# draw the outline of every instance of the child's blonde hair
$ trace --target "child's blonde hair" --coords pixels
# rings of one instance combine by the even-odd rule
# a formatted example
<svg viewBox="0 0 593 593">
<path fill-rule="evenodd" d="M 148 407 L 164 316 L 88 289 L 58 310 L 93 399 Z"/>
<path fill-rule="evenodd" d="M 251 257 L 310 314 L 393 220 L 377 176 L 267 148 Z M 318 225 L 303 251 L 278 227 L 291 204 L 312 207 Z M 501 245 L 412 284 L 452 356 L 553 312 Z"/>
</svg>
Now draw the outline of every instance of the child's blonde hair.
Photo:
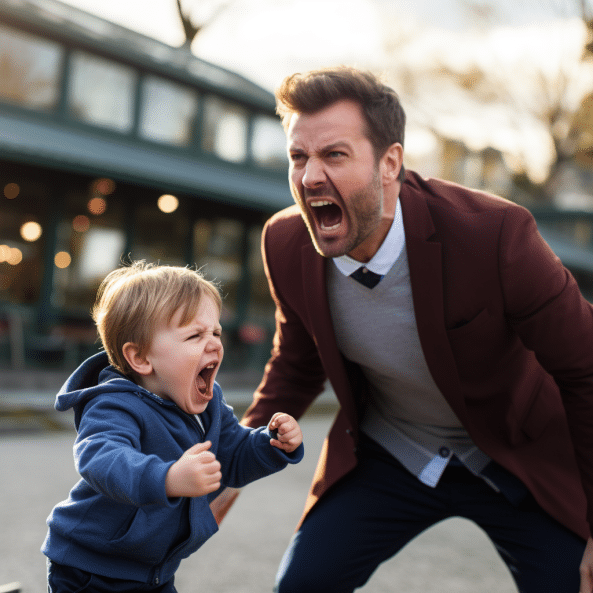
<svg viewBox="0 0 593 593">
<path fill-rule="evenodd" d="M 102 343 L 112 365 L 126 375 L 132 375 L 133 371 L 123 355 L 124 343 L 131 342 L 137 345 L 141 354 L 145 353 L 151 344 L 156 324 L 162 321 L 169 323 L 177 310 L 182 309 L 181 326 L 187 324 L 193 317 L 201 300 L 204 296 L 212 298 L 220 312 L 222 305 L 220 293 L 216 285 L 205 279 L 199 271 L 189 268 L 160 265 L 137 261 L 115 270 L 106 276 L 99 288 L 92 312 Z"/>
</svg>

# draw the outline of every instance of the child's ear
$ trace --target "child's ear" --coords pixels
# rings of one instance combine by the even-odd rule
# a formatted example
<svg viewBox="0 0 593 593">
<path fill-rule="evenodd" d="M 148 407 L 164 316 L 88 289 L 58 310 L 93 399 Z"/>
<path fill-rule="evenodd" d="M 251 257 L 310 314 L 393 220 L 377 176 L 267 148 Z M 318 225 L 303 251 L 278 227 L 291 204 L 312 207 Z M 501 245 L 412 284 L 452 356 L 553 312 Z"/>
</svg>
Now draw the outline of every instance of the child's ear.
<svg viewBox="0 0 593 593">
<path fill-rule="evenodd" d="M 143 355 L 141 353 L 140 348 L 136 343 L 128 342 L 124 344 L 122 349 L 123 355 L 133 371 L 141 375 L 149 375 L 152 371 L 152 365 L 148 359 Z"/>
</svg>

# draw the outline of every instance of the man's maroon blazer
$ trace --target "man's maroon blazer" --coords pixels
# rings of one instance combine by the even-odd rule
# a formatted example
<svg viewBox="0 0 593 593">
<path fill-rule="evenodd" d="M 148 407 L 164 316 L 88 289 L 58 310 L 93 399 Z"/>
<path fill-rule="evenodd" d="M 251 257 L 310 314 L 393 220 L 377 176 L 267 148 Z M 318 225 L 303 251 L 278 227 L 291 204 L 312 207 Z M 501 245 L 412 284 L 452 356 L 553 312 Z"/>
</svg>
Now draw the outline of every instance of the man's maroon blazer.
<svg viewBox="0 0 593 593">
<path fill-rule="evenodd" d="M 539 503 L 554 518 L 583 537 L 588 537 L 593 515 L 593 308 L 582 296 L 575 281 L 541 237 L 528 210 L 503 199 L 438 180 L 425 180 L 409 170 L 400 193 L 415 312 L 420 340 L 429 369 L 438 387 L 478 447 L 524 482 Z M 359 368 L 340 355 L 334 335 L 326 290 L 325 267 L 330 263 L 316 252 L 296 206 L 292 206 L 275 215 L 266 225 L 262 245 L 267 276 L 277 309 L 274 345 L 263 379 L 242 422 L 254 426 L 264 425 L 275 412 L 282 411 L 300 417 L 330 379 L 341 408 L 323 447 L 305 509 L 305 514 L 332 484 L 355 466 L 359 416 L 366 397 L 366 382 Z"/>
</svg>

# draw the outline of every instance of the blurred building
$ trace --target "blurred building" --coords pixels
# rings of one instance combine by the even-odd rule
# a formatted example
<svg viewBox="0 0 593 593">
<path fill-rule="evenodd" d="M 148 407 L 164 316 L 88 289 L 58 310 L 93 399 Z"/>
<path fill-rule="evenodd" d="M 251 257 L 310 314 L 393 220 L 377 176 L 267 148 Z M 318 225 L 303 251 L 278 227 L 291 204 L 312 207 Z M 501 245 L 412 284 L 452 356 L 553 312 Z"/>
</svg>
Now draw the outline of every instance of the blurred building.
<svg viewBox="0 0 593 593">
<path fill-rule="evenodd" d="M 548 188 L 552 193 L 544 198 L 527 194 L 515 185 L 512 172 L 500 151 L 490 147 L 474 151 L 461 141 L 445 137 L 438 137 L 435 153 L 437 157 L 432 160 L 432 169 L 425 174 L 442 178 L 510 199 L 530 209 L 536 219 L 540 233 L 575 277 L 583 294 L 589 301 L 593 302 L 593 118 L 593 98 L 583 102 L 584 108 L 576 114 L 575 119 L 580 121 L 580 135 L 574 158 L 562 163 Z M 412 169 L 417 164 L 412 161 Z M 581 122 L 588 118 L 589 122 Z"/>
<path fill-rule="evenodd" d="M 273 310 L 258 248 L 262 226 L 270 214 L 291 203 L 286 176 L 285 140 L 270 93 L 241 76 L 159 42 L 54 0 L 0 0 L 0 323 L 0 376 L 28 377 L 22 369 L 59 369 L 66 371 L 99 348 L 89 312 L 100 281 L 125 258 L 203 267 L 206 276 L 221 283 L 224 295 L 225 370 L 260 370 L 269 354 L 273 329 Z M 575 275 L 586 297 L 593 301 L 593 209 L 591 200 L 593 124 L 579 137 L 581 161 L 568 168 L 558 187 L 556 202 L 545 209 L 532 207 L 545 238 Z M 463 143 L 440 137 L 435 175 L 515 199 L 517 194 L 501 152 L 490 148 L 472 152 Z M 590 121 L 593 101 L 584 102 L 580 118 Z"/>
<path fill-rule="evenodd" d="M 68 368 L 99 348 L 89 312 L 101 279 L 126 257 L 170 264 L 202 266 L 207 277 L 221 283 L 224 295 L 225 369 L 260 367 L 267 358 L 273 330 L 273 305 L 269 296 L 259 251 L 261 227 L 270 214 L 292 202 L 286 180 L 285 138 L 270 93 L 237 74 L 200 60 L 184 49 L 176 49 L 53 0 L 0 0 L 0 315 L 0 368 Z"/>
</svg>

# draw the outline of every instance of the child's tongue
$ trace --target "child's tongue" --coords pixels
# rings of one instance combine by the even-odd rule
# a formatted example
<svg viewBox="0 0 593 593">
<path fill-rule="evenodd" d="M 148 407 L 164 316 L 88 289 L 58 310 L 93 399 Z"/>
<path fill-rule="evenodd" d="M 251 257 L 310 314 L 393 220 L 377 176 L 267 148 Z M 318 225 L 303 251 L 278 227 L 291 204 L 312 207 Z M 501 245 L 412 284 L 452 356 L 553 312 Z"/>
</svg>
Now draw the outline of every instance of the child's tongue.
<svg viewBox="0 0 593 593">
<path fill-rule="evenodd" d="M 201 394 L 205 394 L 207 389 L 207 384 L 203 377 L 199 374 L 196 381 L 197 388 L 198 390 Z"/>
</svg>

